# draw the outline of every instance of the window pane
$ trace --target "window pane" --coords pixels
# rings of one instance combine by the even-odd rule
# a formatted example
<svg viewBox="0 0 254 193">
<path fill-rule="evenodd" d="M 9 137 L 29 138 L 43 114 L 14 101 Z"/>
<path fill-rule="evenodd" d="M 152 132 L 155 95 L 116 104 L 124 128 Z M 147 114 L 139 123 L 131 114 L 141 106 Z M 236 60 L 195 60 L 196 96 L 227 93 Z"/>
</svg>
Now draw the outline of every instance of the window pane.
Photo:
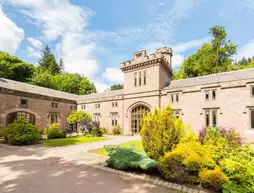
<svg viewBox="0 0 254 193">
<path fill-rule="evenodd" d="M 207 110 L 205 114 L 206 122 L 206 127 L 209 127 L 210 125 L 210 112 L 208 111 Z"/>
<path fill-rule="evenodd" d="M 176 102 L 179 102 L 179 95 L 177 93 L 176 98 Z"/>
<path fill-rule="evenodd" d="M 254 110 L 252 110 L 251 113 L 251 128 L 254 129 Z"/>
<path fill-rule="evenodd" d="M 144 85 L 146 85 L 146 71 L 144 71 Z"/>
<path fill-rule="evenodd" d="M 205 91 L 205 99 L 208 100 L 209 100 L 209 91 Z"/>
<path fill-rule="evenodd" d="M 217 125 L 217 112 L 218 111 L 214 110 L 212 112 L 212 118 L 213 124 L 212 122 L 213 127 L 216 127 Z"/>
<path fill-rule="evenodd" d="M 214 89 L 212 92 L 212 99 L 216 99 L 216 91 Z"/>
<path fill-rule="evenodd" d="M 174 97 L 175 96 L 171 95 L 171 100 L 172 104 L 174 101 Z"/>
<path fill-rule="evenodd" d="M 254 96 L 254 87 L 252 87 L 252 96 Z"/>
<path fill-rule="evenodd" d="M 136 88 L 137 84 L 137 73 L 134 73 L 134 85 Z"/>
<path fill-rule="evenodd" d="M 141 86 L 141 72 L 139 72 L 139 86 Z"/>
</svg>

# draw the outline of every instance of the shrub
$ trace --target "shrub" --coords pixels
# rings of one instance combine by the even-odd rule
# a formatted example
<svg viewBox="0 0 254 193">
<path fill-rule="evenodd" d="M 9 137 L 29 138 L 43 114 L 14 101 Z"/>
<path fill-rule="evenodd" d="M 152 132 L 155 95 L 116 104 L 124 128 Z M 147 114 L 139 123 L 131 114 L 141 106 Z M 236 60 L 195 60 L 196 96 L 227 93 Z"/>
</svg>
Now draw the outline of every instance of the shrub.
<svg viewBox="0 0 254 193">
<path fill-rule="evenodd" d="M 250 145 L 244 145 L 246 146 L 236 148 L 229 153 L 227 153 L 224 159 L 220 161 L 220 166 L 222 170 L 229 178 L 231 182 L 224 186 L 228 189 L 236 187 L 243 190 L 246 189 L 245 191 L 246 193 L 250 192 L 254 192 L 254 152 L 253 148 L 250 147 Z"/>
<path fill-rule="evenodd" d="M 90 133 L 93 137 L 101 137 L 103 134 L 103 130 L 98 127 L 93 127 L 93 128 Z"/>
<path fill-rule="evenodd" d="M 79 110 L 75 110 L 67 117 L 67 121 L 69 124 L 73 124 L 78 123 L 79 125 L 79 130 L 83 132 L 89 132 L 87 133 L 91 132 L 91 130 L 94 126 L 94 124 L 92 120 L 92 116 L 88 113 L 84 111 Z"/>
<path fill-rule="evenodd" d="M 219 191 L 222 189 L 222 185 L 227 182 L 229 181 L 229 180 L 226 175 L 222 172 L 219 166 L 217 166 L 214 170 L 204 169 L 201 170 L 199 174 L 200 179 L 202 187 L 210 188 L 214 190 Z"/>
<path fill-rule="evenodd" d="M 222 188 L 223 186 L 223 191 L 221 192 L 226 193 L 251 193 L 253 192 L 253 188 L 252 190 L 251 188 L 236 184 L 235 182 L 231 181 L 228 182 L 224 184 L 223 184 Z"/>
<path fill-rule="evenodd" d="M 50 125 L 50 127 L 46 129 L 47 130 L 46 134 L 47 132 L 47 137 L 48 139 L 61 138 L 65 138 L 66 136 L 66 134 L 62 132 L 63 131 L 59 128 L 59 124 L 58 123 L 54 123 Z M 44 132 L 45 133 L 45 129 Z"/>
<path fill-rule="evenodd" d="M 198 183 L 199 181 L 199 171 L 204 168 L 206 168 L 213 169 L 216 165 L 210 154 L 206 151 L 206 149 L 202 147 L 202 145 L 196 142 L 191 142 L 187 143 L 182 143 L 180 144 L 171 152 L 166 153 L 164 157 L 159 159 L 158 164 L 159 162 L 159 168 L 162 175 L 163 176 L 167 179 L 171 180 L 172 181 L 183 182 L 187 182 Z"/>
<path fill-rule="evenodd" d="M 123 131 L 122 133 L 122 127 L 121 129 L 120 125 L 115 126 L 114 129 L 113 127 L 111 132 L 112 134 L 113 135 L 122 135 Z"/>
<path fill-rule="evenodd" d="M 168 152 L 172 150 L 172 148 L 178 144 L 185 133 L 185 127 L 181 119 L 178 119 L 173 116 L 173 111 L 169 104 L 167 107 L 161 110 L 155 109 L 154 114 L 150 113 L 146 116 L 145 116 L 141 122 L 141 126 L 142 128 L 140 134 L 142 138 L 143 147 L 149 157 L 156 160 L 161 156 L 164 156 L 165 152 Z"/>
<path fill-rule="evenodd" d="M 5 142 L 12 145 L 28 145 L 33 144 L 37 142 L 41 139 L 38 127 L 34 125 L 33 125 L 26 120 L 20 119 L 16 120 L 14 123 L 7 125 L 9 126 L 5 129 L 4 130 L 3 134 L 5 139 Z"/>
<path fill-rule="evenodd" d="M 127 148 L 116 146 L 105 146 L 110 158 L 106 161 L 107 165 L 114 168 L 121 170 L 129 170 L 134 169 L 138 170 L 151 171 L 157 170 L 157 163 L 146 155 L 145 152 L 139 152 L 137 151 L 133 148 Z"/>
</svg>

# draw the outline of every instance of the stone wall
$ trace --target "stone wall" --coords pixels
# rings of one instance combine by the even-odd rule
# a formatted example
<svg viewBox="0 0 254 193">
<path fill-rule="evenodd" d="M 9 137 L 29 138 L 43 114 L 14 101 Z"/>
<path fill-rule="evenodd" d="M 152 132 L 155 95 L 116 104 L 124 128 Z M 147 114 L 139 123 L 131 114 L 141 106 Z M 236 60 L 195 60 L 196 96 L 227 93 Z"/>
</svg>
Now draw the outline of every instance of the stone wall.
<svg viewBox="0 0 254 193">
<path fill-rule="evenodd" d="M 67 125 L 66 119 L 71 111 L 72 111 L 71 106 L 76 108 L 76 101 L 71 101 L 63 99 L 55 98 L 51 98 L 43 96 L 41 98 L 38 94 L 37 96 L 33 94 L 25 93 L 17 93 L 14 91 L 10 91 L 6 92 L 0 92 L 0 128 L 2 128 L 6 127 L 6 123 L 7 115 L 14 112 L 21 111 L 30 113 L 34 115 L 35 117 L 35 124 L 39 126 L 41 130 L 50 125 L 50 113 L 58 113 L 59 115 L 58 119 L 61 126 L 61 128 L 66 128 L 66 123 Z M 27 108 L 21 108 L 20 105 L 20 100 L 25 98 L 28 102 L 28 104 Z M 52 101 L 58 104 L 58 108 L 52 108 L 51 105 Z"/>
</svg>

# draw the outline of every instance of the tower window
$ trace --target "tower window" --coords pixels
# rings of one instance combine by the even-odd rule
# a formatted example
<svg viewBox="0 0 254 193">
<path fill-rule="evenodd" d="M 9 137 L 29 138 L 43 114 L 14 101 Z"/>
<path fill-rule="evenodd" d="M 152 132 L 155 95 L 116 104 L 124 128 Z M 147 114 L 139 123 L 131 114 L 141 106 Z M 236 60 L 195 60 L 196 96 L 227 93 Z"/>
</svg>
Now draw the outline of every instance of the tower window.
<svg viewBox="0 0 254 193">
<path fill-rule="evenodd" d="M 137 84 L 137 73 L 135 71 L 134 76 L 134 85 L 136 88 Z"/>
<path fill-rule="evenodd" d="M 144 71 L 144 85 L 146 85 L 146 71 Z"/>
<path fill-rule="evenodd" d="M 139 86 L 141 86 L 141 80 L 142 80 L 141 76 L 141 72 L 139 72 Z"/>
</svg>

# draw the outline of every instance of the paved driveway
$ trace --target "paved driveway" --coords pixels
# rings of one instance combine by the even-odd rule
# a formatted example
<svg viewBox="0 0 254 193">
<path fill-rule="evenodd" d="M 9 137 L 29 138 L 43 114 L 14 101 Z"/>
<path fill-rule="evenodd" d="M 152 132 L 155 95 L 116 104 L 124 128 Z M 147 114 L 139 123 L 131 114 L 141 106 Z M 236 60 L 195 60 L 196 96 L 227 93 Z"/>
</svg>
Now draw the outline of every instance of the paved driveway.
<svg viewBox="0 0 254 193">
<path fill-rule="evenodd" d="M 96 164 L 106 159 L 86 152 L 89 150 L 102 147 L 106 144 L 117 144 L 138 139 L 137 135 L 135 137 L 115 137 L 111 140 L 79 145 L 68 146 L 64 147 L 48 148 L 37 145 L 26 147 L 15 147 L 3 145 L 0 145 L 0 192 L 3 193 L 71 193 L 148 193 L 165 193 L 170 190 L 150 184 L 146 183 L 143 181 L 120 176 L 112 173 L 96 169 L 90 166 L 92 164 Z"/>
</svg>

